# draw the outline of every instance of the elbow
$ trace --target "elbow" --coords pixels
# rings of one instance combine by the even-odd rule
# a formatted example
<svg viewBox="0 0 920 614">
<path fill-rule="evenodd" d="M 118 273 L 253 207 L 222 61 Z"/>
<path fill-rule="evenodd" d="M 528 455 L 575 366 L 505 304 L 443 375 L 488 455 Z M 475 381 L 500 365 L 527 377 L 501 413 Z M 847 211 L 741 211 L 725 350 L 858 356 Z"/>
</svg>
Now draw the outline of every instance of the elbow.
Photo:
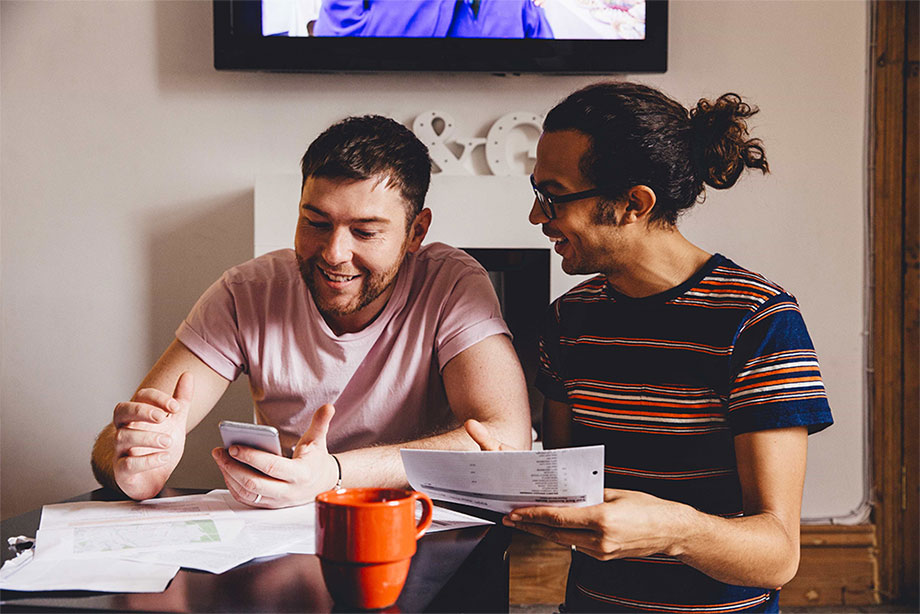
<svg viewBox="0 0 920 614">
<path fill-rule="evenodd" d="M 753 586 L 757 586 L 770 589 L 776 589 L 781 588 L 790 582 L 796 575 L 798 570 L 800 559 L 800 551 L 798 543 L 791 544 L 780 553 L 777 553 L 777 559 L 772 562 L 774 564 L 765 564 L 762 569 L 762 573 L 751 579 L 754 580 Z"/>
<path fill-rule="evenodd" d="M 800 557 L 800 550 L 797 545 L 787 556 L 785 561 L 782 561 L 779 569 L 776 574 L 775 581 L 770 583 L 772 587 L 781 587 L 789 583 L 796 575 L 799 567 Z"/>
</svg>

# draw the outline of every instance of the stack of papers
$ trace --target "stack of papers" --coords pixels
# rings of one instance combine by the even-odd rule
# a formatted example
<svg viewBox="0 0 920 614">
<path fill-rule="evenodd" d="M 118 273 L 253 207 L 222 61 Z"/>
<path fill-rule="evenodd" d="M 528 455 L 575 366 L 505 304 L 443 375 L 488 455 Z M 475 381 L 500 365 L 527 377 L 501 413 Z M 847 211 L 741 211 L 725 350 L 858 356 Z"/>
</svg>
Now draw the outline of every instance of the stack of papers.
<svg viewBox="0 0 920 614">
<path fill-rule="evenodd" d="M 44 506 L 34 548 L 5 563 L 0 571 L 0 588 L 19 591 L 82 590 L 121 592 L 162 592 L 181 567 L 218 574 L 256 558 L 290 553 L 315 554 L 315 504 L 275 510 L 255 509 L 236 502 L 226 490 L 215 490 L 205 494 L 156 499 L 139 502 L 80 502 Z M 484 520 L 435 506 L 431 532 L 487 524 Z"/>
</svg>

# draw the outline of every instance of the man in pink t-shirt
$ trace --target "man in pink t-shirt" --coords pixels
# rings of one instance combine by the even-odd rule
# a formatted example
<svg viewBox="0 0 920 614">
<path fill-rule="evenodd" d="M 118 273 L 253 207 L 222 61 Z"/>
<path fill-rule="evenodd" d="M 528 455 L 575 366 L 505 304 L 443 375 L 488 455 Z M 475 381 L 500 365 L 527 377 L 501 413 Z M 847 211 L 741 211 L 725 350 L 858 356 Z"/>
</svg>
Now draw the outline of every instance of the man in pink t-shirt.
<svg viewBox="0 0 920 614">
<path fill-rule="evenodd" d="M 215 405 L 233 379 L 245 372 L 249 378 L 258 422 L 277 427 L 290 459 L 242 446 L 215 449 L 212 453 L 234 498 L 248 505 L 275 508 L 305 503 L 339 482 L 346 486 L 406 486 L 398 448 L 478 449 L 461 424 L 476 418 L 517 448 L 530 448 L 530 424 L 526 385 L 486 272 L 466 253 L 442 244 L 421 245 L 431 222 L 431 211 L 422 207 L 431 177 L 427 148 L 404 126 L 380 116 L 348 118 L 329 128 L 310 145 L 302 161 L 303 185 L 294 249 L 272 252 L 226 271 L 202 296 L 176 332 L 176 338 L 147 375 L 131 401 L 119 403 L 93 449 L 93 467 L 97 480 L 138 500 L 158 494 L 180 460 L 187 435 Z"/>
</svg>

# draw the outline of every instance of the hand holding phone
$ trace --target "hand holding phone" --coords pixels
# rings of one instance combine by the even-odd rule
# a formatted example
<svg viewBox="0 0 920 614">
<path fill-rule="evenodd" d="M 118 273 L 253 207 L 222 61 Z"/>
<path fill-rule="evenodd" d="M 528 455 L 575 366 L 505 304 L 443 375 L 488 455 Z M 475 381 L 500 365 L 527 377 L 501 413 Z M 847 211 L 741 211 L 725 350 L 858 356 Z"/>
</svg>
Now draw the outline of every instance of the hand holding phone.
<svg viewBox="0 0 920 614">
<path fill-rule="evenodd" d="M 283 456 L 279 434 L 276 428 L 271 426 L 225 420 L 218 423 L 225 449 L 233 445 L 245 446 Z"/>
</svg>

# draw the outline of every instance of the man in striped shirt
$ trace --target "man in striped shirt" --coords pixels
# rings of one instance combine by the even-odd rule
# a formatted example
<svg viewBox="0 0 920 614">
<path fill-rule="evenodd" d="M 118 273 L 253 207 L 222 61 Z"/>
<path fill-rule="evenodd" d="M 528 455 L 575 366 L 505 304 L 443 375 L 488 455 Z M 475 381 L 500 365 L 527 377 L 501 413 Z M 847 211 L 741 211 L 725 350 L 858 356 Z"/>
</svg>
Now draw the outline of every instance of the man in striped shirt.
<svg viewBox="0 0 920 614">
<path fill-rule="evenodd" d="M 574 548 L 564 607 L 569 611 L 729 612 L 778 610 L 778 589 L 795 575 L 799 558 L 799 523 L 808 434 L 833 423 L 816 356 L 795 299 L 776 284 L 718 254 L 707 253 L 684 238 L 675 225 L 680 212 L 694 205 L 706 184 L 721 190 L 732 186 L 745 168 L 769 170 L 761 141 L 749 138 L 745 119 L 757 112 L 732 93 L 689 110 L 652 88 L 627 82 L 593 85 L 569 96 L 546 115 L 532 180 L 536 199 L 529 217 L 553 243 L 567 274 L 599 274 L 557 299 L 550 307 L 540 347 L 542 364 L 536 382 L 546 397 L 543 426 L 545 448 L 601 444 L 605 446 L 605 503 L 585 508 L 536 507 L 512 511 L 504 523 Z M 466 427 L 485 450 L 501 447 L 481 425 L 471 422 Z"/>
</svg>

